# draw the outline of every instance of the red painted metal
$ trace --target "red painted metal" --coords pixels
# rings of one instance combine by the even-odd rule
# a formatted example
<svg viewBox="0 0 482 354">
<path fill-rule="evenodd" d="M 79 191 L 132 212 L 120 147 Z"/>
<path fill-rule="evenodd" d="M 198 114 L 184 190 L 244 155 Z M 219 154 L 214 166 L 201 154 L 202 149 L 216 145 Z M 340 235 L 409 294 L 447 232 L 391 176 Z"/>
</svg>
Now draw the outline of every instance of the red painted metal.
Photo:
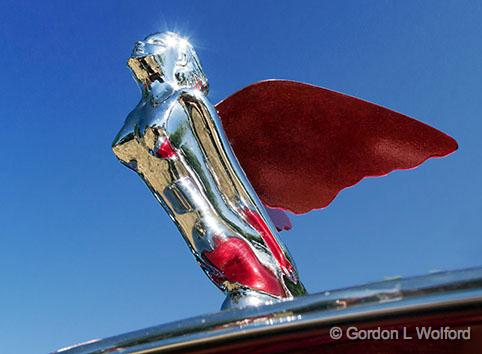
<svg viewBox="0 0 482 354">
<path fill-rule="evenodd" d="M 342 189 L 354 185 L 365 177 L 385 175 L 394 170 L 415 168 L 430 157 L 442 157 L 458 149 L 456 141 L 447 135 L 423 123 L 383 107 L 349 96 L 315 86 L 290 81 L 272 80 L 257 83 L 244 88 L 216 105 L 225 130 L 237 157 L 257 193 L 266 205 L 298 213 L 304 213 L 314 209 L 326 207 Z"/>
</svg>

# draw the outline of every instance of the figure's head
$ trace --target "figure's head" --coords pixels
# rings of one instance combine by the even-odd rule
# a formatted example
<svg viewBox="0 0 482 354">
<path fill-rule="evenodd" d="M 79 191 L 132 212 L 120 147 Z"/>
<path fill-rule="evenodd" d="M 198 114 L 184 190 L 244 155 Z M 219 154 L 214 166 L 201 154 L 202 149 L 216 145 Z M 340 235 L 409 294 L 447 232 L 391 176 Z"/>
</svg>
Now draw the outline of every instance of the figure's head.
<svg viewBox="0 0 482 354">
<path fill-rule="evenodd" d="M 187 40 L 172 32 L 166 32 L 164 33 L 156 33 L 148 36 L 142 41 L 137 42 L 129 59 L 128 64 L 137 79 L 144 85 L 149 85 L 154 81 L 166 82 L 176 87 L 185 87 L 196 88 L 207 94 L 208 90 L 208 83 L 201 66 L 198 58 L 192 46 Z"/>
</svg>

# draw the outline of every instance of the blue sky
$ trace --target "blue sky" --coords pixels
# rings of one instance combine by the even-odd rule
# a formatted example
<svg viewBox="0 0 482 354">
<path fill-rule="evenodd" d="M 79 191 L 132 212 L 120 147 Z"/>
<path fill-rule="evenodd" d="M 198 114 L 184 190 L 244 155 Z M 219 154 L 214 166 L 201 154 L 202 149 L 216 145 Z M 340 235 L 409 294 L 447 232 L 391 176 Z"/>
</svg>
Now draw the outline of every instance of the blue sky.
<svg viewBox="0 0 482 354">
<path fill-rule="evenodd" d="M 271 78 L 285 78 L 315 84 L 369 100 L 417 118 L 454 136 L 460 144 L 459 151 L 447 158 L 431 160 L 415 171 L 396 172 L 384 178 L 370 179 L 342 192 L 329 208 L 294 218 L 294 230 L 282 236 L 295 258 L 304 283 L 311 292 L 349 286 L 390 276 L 426 274 L 430 271 L 481 265 L 482 157 L 480 138 L 482 131 L 482 40 L 482 5 L 476 1 L 309 1 L 212 1 L 207 3 L 183 1 L 7 1 L 0 4 L 0 67 L 2 71 L 0 102 L 0 143 L 2 154 L 0 181 L 0 352 L 13 353 L 47 352 L 66 345 L 218 310 L 224 296 L 201 273 L 176 229 L 137 176 L 116 162 L 109 145 L 128 113 L 135 105 L 140 95 L 125 63 L 135 41 L 154 31 L 173 30 L 189 37 L 196 47 L 211 85 L 210 98 L 214 103 L 254 81 Z"/>
</svg>

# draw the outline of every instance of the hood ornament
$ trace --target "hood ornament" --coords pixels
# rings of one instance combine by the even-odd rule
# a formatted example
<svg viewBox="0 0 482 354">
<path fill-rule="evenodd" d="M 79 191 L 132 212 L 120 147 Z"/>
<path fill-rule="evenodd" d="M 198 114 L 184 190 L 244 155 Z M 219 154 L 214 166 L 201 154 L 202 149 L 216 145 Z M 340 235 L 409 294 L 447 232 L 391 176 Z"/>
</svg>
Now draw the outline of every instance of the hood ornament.
<svg viewBox="0 0 482 354">
<path fill-rule="evenodd" d="M 291 228 L 290 222 L 283 210 L 300 213 L 327 206 L 341 190 L 358 182 L 364 177 L 384 175 L 396 169 L 409 169 L 417 166 L 428 158 L 445 156 L 457 148 L 456 141 L 439 131 L 413 119 L 373 104 L 319 87 L 284 80 L 271 80 L 250 85 L 215 106 L 207 100 L 208 82 L 192 45 L 179 35 L 170 32 L 152 34 L 136 44 L 128 63 L 142 91 L 141 100 L 129 115 L 114 141 L 113 150 L 118 159 L 141 177 L 177 226 L 199 265 L 215 285 L 228 295 L 222 308 L 256 306 L 306 294 L 293 260 L 277 234 L 277 230 Z"/>
</svg>

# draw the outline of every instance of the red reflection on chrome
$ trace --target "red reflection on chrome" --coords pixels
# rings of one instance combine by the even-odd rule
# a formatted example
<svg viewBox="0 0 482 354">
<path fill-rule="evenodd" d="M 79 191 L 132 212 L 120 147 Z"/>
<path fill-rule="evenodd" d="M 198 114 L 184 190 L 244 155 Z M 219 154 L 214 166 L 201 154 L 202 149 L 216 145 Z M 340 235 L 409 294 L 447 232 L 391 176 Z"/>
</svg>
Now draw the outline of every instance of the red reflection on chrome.
<svg viewBox="0 0 482 354">
<path fill-rule="evenodd" d="M 249 209 L 244 209 L 243 213 L 247 221 L 258 231 L 275 258 L 285 274 L 289 275 L 293 275 L 293 266 L 285 256 L 282 250 L 271 231 L 262 218 L 257 212 Z"/>
<path fill-rule="evenodd" d="M 285 292 L 274 274 L 259 261 L 254 252 L 244 240 L 234 237 L 223 239 L 215 236 L 215 247 L 213 251 L 209 252 L 207 251 L 203 252 L 203 256 L 207 259 L 218 269 L 224 274 L 226 280 L 232 283 L 237 282 L 253 289 L 265 292 L 275 296 L 286 296 Z M 221 282 L 224 279 L 216 279 Z"/>
<path fill-rule="evenodd" d="M 170 142 L 166 137 L 163 142 L 161 144 L 159 148 L 156 152 L 156 156 L 160 157 L 161 158 L 171 158 L 177 155 L 173 148 Z"/>
</svg>

